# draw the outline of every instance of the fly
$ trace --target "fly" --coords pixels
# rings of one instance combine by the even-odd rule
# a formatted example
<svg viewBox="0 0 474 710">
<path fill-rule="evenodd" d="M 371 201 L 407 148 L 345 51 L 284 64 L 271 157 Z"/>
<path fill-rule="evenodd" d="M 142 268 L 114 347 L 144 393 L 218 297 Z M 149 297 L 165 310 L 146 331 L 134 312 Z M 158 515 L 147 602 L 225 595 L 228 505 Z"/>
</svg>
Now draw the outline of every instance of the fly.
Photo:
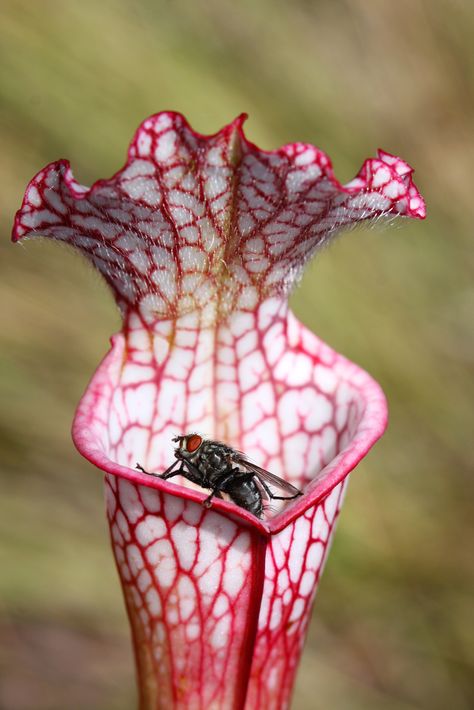
<svg viewBox="0 0 474 710">
<path fill-rule="evenodd" d="M 263 512 L 263 499 L 282 500 L 290 500 L 302 495 L 301 491 L 282 479 L 249 461 L 245 455 L 218 441 L 204 439 L 196 433 L 174 437 L 172 441 L 178 444 L 174 452 L 176 460 L 162 474 L 150 473 L 137 464 L 136 468 L 144 473 L 167 479 L 180 475 L 200 486 L 211 490 L 210 494 L 203 502 L 203 506 L 210 508 L 214 497 L 221 498 L 223 493 L 227 494 L 233 502 L 261 519 Z M 275 495 L 269 486 L 275 487 L 288 495 Z"/>
</svg>

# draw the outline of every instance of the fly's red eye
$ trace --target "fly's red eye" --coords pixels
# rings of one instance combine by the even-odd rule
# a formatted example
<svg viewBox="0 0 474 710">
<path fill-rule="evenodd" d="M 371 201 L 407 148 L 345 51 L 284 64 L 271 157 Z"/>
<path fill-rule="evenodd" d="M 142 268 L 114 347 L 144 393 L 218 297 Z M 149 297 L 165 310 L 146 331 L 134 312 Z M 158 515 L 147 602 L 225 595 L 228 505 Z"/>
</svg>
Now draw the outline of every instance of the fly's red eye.
<svg viewBox="0 0 474 710">
<path fill-rule="evenodd" d="M 195 451 L 200 447 L 202 442 L 202 438 L 198 435 L 192 435 L 187 438 L 186 447 L 187 451 L 191 453 Z"/>
</svg>

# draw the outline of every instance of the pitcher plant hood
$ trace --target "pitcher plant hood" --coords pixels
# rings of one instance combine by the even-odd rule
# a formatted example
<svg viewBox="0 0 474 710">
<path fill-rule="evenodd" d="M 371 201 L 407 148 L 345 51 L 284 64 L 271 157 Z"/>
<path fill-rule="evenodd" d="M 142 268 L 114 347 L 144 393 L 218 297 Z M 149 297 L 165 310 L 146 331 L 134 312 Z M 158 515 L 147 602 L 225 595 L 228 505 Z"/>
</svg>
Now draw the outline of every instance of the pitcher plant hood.
<svg viewBox="0 0 474 710">
<path fill-rule="evenodd" d="M 365 162 L 357 176 L 344 187 L 335 179 L 328 156 L 313 146 L 297 142 L 267 153 L 247 140 L 242 129 L 244 114 L 212 136 L 198 135 L 179 113 L 164 112 L 145 119 L 132 141 L 125 166 L 111 178 L 87 188 L 76 183 L 67 160 L 49 164 L 30 183 L 15 220 L 13 240 L 40 235 L 70 243 L 90 260 L 109 283 L 123 317 L 123 328 L 87 388 L 75 415 L 73 437 L 78 450 L 104 472 L 112 542 L 132 628 L 142 710 L 162 708 L 275 710 L 287 707 L 315 593 L 348 474 L 384 431 L 387 406 L 381 389 L 366 373 L 324 344 L 292 315 L 286 302 L 308 259 L 337 232 L 363 220 L 394 216 L 425 217 L 424 202 L 412 180 L 412 170 L 404 161 L 383 151 Z M 192 431 L 223 441 L 248 455 L 252 460 L 305 492 L 300 498 L 268 507 L 261 520 L 229 500 L 214 498 L 211 510 L 201 505 L 209 493 L 181 478 L 166 481 L 136 470 L 136 462 L 159 474 L 173 462 L 172 437 Z"/>
</svg>

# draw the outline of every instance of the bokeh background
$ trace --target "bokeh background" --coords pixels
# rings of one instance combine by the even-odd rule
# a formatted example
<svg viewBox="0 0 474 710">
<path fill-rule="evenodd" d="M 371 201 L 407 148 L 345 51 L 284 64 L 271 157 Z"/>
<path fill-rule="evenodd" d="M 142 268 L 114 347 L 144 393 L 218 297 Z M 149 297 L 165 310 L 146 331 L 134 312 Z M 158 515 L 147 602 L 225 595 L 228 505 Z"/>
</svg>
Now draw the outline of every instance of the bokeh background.
<svg viewBox="0 0 474 710">
<path fill-rule="evenodd" d="M 403 157 L 416 168 L 416 182 L 427 200 L 428 218 L 424 223 L 399 220 L 394 226 L 357 229 L 341 238 L 313 262 L 292 301 L 296 314 L 330 344 L 370 371 L 386 390 L 392 418 L 388 433 L 354 474 L 318 597 L 294 697 L 293 710 L 412 710 L 467 710 L 474 707 L 473 580 L 473 341 L 470 327 L 474 310 L 472 218 L 474 15 L 470 0 L 295 0 L 117 1 L 5 0 L 1 3 L 0 159 L 0 457 L 1 479 L 0 518 L 0 709 L 5 710 L 129 710 L 135 706 L 133 667 L 125 614 L 111 554 L 103 509 L 101 476 L 74 451 L 69 432 L 74 408 L 120 321 L 111 297 L 99 277 L 78 256 L 59 245 L 39 240 L 15 247 L 9 243 L 10 226 L 28 180 L 49 161 L 68 156 L 80 183 L 109 176 L 123 164 L 126 146 L 141 119 L 163 108 L 182 111 L 199 132 L 213 133 L 243 110 L 250 114 L 246 135 L 267 150 L 297 140 L 315 143 L 331 155 L 338 178 L 347 182 L 378 146 Z"/>
</svg>

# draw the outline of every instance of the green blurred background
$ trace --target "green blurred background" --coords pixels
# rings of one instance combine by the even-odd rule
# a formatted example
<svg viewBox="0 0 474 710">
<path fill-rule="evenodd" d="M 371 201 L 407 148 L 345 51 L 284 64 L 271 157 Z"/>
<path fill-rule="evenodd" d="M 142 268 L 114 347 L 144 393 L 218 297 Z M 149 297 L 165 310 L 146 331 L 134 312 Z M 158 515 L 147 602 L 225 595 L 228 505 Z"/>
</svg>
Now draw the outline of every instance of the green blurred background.
<svg viewBox="0 0 474 710">
<path fill-rule="evenodd" d="M 416 168 L 416 182 L 427 200 L 428 218 L 424 223 L 400 220 L 392 227 L 359 229 L 344 236 L 312 263 L 292 303 L 299 317 L 329 343 L 371 372 L 387 393 L 392 418 L 387 434 L 353 476 L 332 552 L 319 593 L 294 696 L 293 710 L 464 709 L 473 708 L 473 479 L 472 463 L 473 341 L 468 332 L 474 304 L 472 249 L 468 251 L 472 221 L 474 15 L 470 0 L 243 1 L 129 1 L 3 0 L 1 8 L 0 315 L 0 452 L 2 493 L 0 503 L 0 709 L 5 710 L 131 710 L 136 700 L 126 618 L 112 560 L 103 509 L 101 476 L 74 451 L 69 432 L 75 405 L 120 322 L 111 297 L 99 277 L 71 250 L 39 240 L 15 247 L 9 244 L 10 226 L 28 180 L 48 161 L 69 157 L 78 180 L 86 185 L 119 169 L 134 129 L 145 116 L 163 109 L 181 110 L 199 132 L 213 133 L 243 110 L 248 112 L 247 136 L 266 150 L 294 140 L 313 142 L 331 154 L 338 178 L 347 182 L 378 146 L 403 157 Z"/>
</svg>

